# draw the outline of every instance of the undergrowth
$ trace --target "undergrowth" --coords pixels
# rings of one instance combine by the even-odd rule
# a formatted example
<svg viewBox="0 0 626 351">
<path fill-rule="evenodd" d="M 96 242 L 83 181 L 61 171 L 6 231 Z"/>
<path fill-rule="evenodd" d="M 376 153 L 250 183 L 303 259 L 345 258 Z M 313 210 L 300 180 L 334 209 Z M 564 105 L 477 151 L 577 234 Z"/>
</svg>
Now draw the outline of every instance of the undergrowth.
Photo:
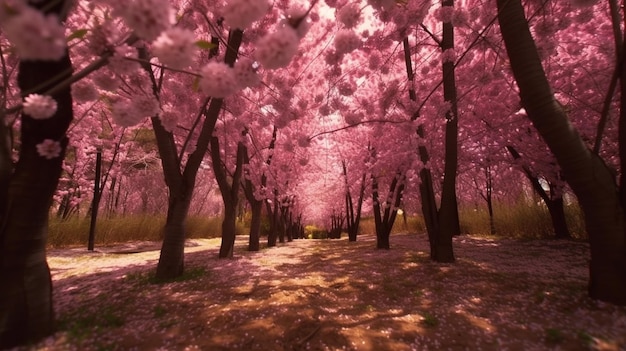
<svg viewBox="0 0 626 351">
<path fill-rule="evenodd" d="M 165 215 L 126 215 L 128 216 L 104 217 L 98 218 L 95 231 L 95 242 L 96 246 L 134 241 L 161 241 L 163 228 L 165 223 Z M 52 247 L 61 247 L 87 245 L 90 227 L 90 218 L 74 216 L 66 220 L 51 218 L 49 226 L 48 245 Z M 221 217 L 213 217 L 191 216 L 186 220 L 186 232 L 187 238 L 215 238 L 221 236 Z M 237 222 L 237 234 L 248 233 L 243 224 Z"/>
<path fill-rule="evenodd" d="M 522 239 L 550 238 L 555 235 L 548 210 L 542 203 L 518 203 L 514 204 L 494 203 L 494 218 L 495 234 L 491 234 L 488 211 L 483 204 L 465 205 L 460 206 L 459 213 L 461 234 L 507 237 Z M 102 245 L 136 241 L 161 241 L 163 228 L 165 223 L 165 215 L 128 215 L 107 218 L 103 217 L 98 219 L 96 228 L 95 245 Z M 75 216 L 67 220 L 51 218 L 48 242 L 51 247 L 61 247 L 83 245 L 87 245 L 90 222 L 88 218 Z M 221 217 L 190 216 L 186 222 L 187 238 L 216 238 L 221 236 Z M 408 233 L 423 233 L 427 230 L 420 214 L 407 215 L 399 214 L 396 218 L 391 234 Z M 586 239 L 582 214 L 577 204 L 570 204 L 565 207 L 566 220 L 572 236 L 577 239 Z M 362 217 L 359 228 L 359 234 L 375 234 L 375 225 L 373 217 Z M 306 225 L 306 237 L 314 239 L 326 239 L 326 232 L 324 228 L 311 225 Z M 243 235 L 248 233 L 249 215 L 244 222 L 237 222 L 237 233 Z M 344 231 L 342 237 L 348 236 Z"/>
</svg>

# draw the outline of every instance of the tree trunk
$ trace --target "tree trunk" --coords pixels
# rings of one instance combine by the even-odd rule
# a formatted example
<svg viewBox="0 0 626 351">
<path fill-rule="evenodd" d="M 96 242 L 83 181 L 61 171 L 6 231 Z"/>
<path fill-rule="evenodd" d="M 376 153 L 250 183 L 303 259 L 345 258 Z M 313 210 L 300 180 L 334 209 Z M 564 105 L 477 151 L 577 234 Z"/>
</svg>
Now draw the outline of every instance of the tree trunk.
<svg viewBox="0 0 626 351">
<path fill-rule="evenodd" d="M 151 118 L 164 173 L 165 182 L 169 190 L 168 217 L 164 230 L 164 238 L 159 261 L 157 265 L 157 280 L 167 280 L 175 278 L 183 273 L 184 247 L 185 236 L 184 224 L 195 185 L 197 173 L 207 151 L 223 103 L 223 99 L 207 98 L 201 108 L 200 114 L 205 118 L 200 131 L 195 150 L 189 154 L 186 164 L 183 165 L 172 133 L 165 130 L 157 116 Z M 231 65 L 235 62 L 243 36 L 243 30 L 234 30 L 229 33 L 224 62 Z M 159 86 L 153 72 L 152 67 L 147 61 L 149 57 L 144 49 L 139 49 L 140 58 L 146 60 L 141 63 L 143 68 L 150 76 L 152 82 L 154 96 L 159 97 Z M 212 53 L 218 51 L 218 45 L 212 49 Z"/>
<path fill-rule="evenodd" d="M 96 165 L 95 172 L 93 198 L 91 207 L 90 226 L 88 240 L 88 250 L 93 252 L 95 243 L 95 234 L 101 196 L 102 192 L 100 188 L 101 173 L 102 163 L 102 151 L 99 147 L 96 154 Z"/>
<path fill-rule="evenodd" d="M 430 248 L 430 259 L 437 261 L 453 255 L 452 248 L 452 235 L 444 237 L 441 234 L 439 216 L 433 185 L 432 173 L 427 166 L 430 162 L 430 157 L 427 148 L 423 145 L 419 145 L 417 151 L 420 160 L 423 165 L 419 172 L 420 182 L 419 188 L 422 213 L 427 231 Z M 405 62 L 408 80 L 413 82 L 414 80 L 408 37 L 403 40 Z M 418 139 L 425 140 L 425 130 L 421 124 L 416 131 Z M 409 98 L 413 101 L 417 101 L 416 91 L 411 87 L 409 90 Z M 411 116 L 411 120 L 417 120 L 420 115 L 419 109 Z M 454 210 L 456 211 L 458 216 L 458 210 Z"/>
<path fill-rule="evenodd" d="M 345 199 L 346 211 L 346 224 L 349 241 L 356 241 L 360 222 L 363 201 L 364 199 L 365 185 L 366 173 L 362 175 L 359 192 L 359 196 L 357 202 L 357 207 L 355 211 L 347 177 L 347 168 L 344 160 L 342 163 L 345 187 L 346 187 Z"/>
<path fill-rule="evenodd" d="M 577 197 L 584 213 L 591 251 L 589 293 L 592 298 L 626 306 L 626 235 L 624 223 L 624 212 L 619 199 L 619 189 L 612 174 L 601 159 L 590 151 L 569 121 L 564 110 L 555 99 L 546 77 L 526 20 L 524 16 L 524 10 L 519 0 L 497 0 L 499 13 L 498 18 L 513 73 L 518 84 L 522 104 L 532 122 L 557 159 L 566 179 Z"/>
<path fill-rule="evenodd" d="M 561 193 L 555 195 L 554 186 L 550 183 L 550 194 L 548 194 L 541 184 L 539 180 L 528 167 L 524 166 L 523 170 L 535 191 L 542 199 L 548 208 L 555 234 L 555 238 L 560 239 L 571 239 L 571 235 L 567 224 L 564 209 L 564 201 Z M 514 159 L 519 159 L 522 157 L 513 146 L 506 146 L 507 149 Z"/>
<path fill-rule="evenodd" d="M 571 239 L 572 237 L 567 224 L 566 219 L 564 208 L 564 202 L 563 197 L 557 197 L 557 198 L 547 201 L 546 204 L 550 214 L 553 227 L 555 234 L 555 239 Z"/>
<path fill-rule="evenodd" d="M 237 217 L 236 204 L 234 207 L 232 203 L 228 204 L 225 203 L 225 207 L 224 216 L 222 223 L 222 240 L 219 253 L 219 258 L 229 258 L 233 257 L 234 251 L 234 246 L 236 235 L 236 221 Z"/>
<path fill-rule="evenodd" d="M 176 195 L 170 194 L 167 217 L 165 226 L 163 230 L 163 241 L 156 273 L 156 279 L 163 281 L 170 280 L 179 276 L 183 273 L 184 269 L 185 226 L 185 222 L 188 212 L 192 196 L 186 192 L 184 188 L 178 189 L 174 189 L 170 188 L 170 191 L 175 190 Z"/>
<path fill-rule="evenodd" d="M 391 182 L 387 198 L 393 199 L 394 203 L 386 203 L 383 211 L 381 214 L 381 207 L 379 202 L 378 185 L 377 179 L 372 176 L 372 190 L 373 206 L 377 239 L 377 249 L 390 249 L 390 244 L 389 237 L 394 224 L 397 213 L 397 209 L 400 205 L 404 188 L 404 176 L 399 171 Z"/>
<path fill-rule="evenodd" d="M 279 209 L 278 221 L 277 225 L 278 231 L 278 237 L 279 243 L 285 243 L 285 224 L 286 226 L 285 219 L 285 208 L 282 206 L 280 206 Z"/>
<path fill-rule="evenodd" d="M 249 240 L 248 251 L 260 251 L 260 233 L 262 214 L 262 201 L 254 200 L 250 203 L 251 207 L 251 219 L 249 235 Z"/>
<path fill-rule="evenodd" d="M 48 120 L 35 120 L 26 115 L 21 117 L 21 141 L 19 159 L 12 173 L 10 160 L 3 160 L 0 164 L 0 195 L 0 240 L 0 348 L 4 349 L 37 341 L 51 334 L 54 330 L 54 316 L 52 300 L 52 286 L 50 272 L 46 259 L 46 243 L 48 231 L 48 214 L 61 172 L 61 168 L 68 142 L 66 132 L 73 117 L 71 90 L 69 86 L 51 95 L 57 101 L 57 112 Z M 68 55 L 57 61 L 23 61 L 19 63 L 18 84 L 23 96 L 33 93 L 44 94 L 51 88 L 72 75 L 72 64 Z M 38 154 L 35 146 L 46 139 L 60 142 L 61 152 L 59 157 L 47 159 Z M 51 5 L 46 1 L 40 6 Z"/>
<path fill-rule="evenodd" d="M 224 207 L 224 216 L 222 224 L 222 240 L 219 253 L 219 258 L 229 258 L 233 256 L 236 231 L 237 210 L 239 198 L 239 187 L 243 171 L 242 169 L 246 150 L 242 143 L 238 143 L 235 170 L 232 176 L 232 183 L 229 183 L 226 167 L 223 164 L 220 154 L 220 146 L 218 137 L 214 136 L 211 139 L 211 151 L 212 167 L 222 196 Z"/>
<path fill-rule="evenodd" d="M 277 196 L 274 196 L 273 209 L 272 208 L 272 204 L 267 203 L 268 216 L 270 219 L 270 226 L 268 236 L 268 247 L 272 247 L 276 246 L 278 234 L 278 214 L 279 210 L 277 202 Z"/>
<path fill-rule="evenodd" d="M 447 61 L 442 64 L 443 78 L 443 88 L 444 100 L 450 104 L 450 109 L 446 112 L 445 143 L 445 160 L 440 209 L 438 213 L 439 227 L 439 236 L 436 246 L 435 260 L 439 262 L 454 262 L 454 257 L 452 243 L 452 237 L 459 234 L 459 227 L 458 208 L 456 194 L 456 180 L 458 164 L 458 110 L 455 74 L 455 62 Z M 454 29 L 451 22 L 444 22 L 441 47 L 443 52 L 454 49 Z M 454 0 L 442 0 L 442 6 L 454 6 Z"/>
</svg>

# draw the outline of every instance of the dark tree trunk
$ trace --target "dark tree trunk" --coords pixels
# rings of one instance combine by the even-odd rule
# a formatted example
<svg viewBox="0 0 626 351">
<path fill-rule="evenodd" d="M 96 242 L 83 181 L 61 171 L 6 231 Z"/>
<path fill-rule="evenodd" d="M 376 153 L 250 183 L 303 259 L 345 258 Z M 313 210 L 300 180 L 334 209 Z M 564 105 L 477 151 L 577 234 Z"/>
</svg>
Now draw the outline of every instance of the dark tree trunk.
<svg viewBox="0 0 626 351">
<path fill-rule="evenodd" d="M 248 251 L 260 251 L 260 233 L 262 214 L 262 201 L 254 200 L 251 204 L 251 219 L 249 235 L 250 235 L 249 240 Z"/>
<path fill-rule="evenodd" d="M 286 223 L 286 211 L 285 207 L 281 206 L 279 207 L 278 224 L 277 222 L 278 233 L 278 237 L 279 243 L 285 243 Z"/>
<path fill-rule="evenodd" d="M 566 221 L 566 217 L 564 209 L 564 202 L 563 197 L 558 197 L 545 203 L 546 204 L 550 214 L 553 227 L 555 234 L 555 239 L 571 239 L 572 237 L 570 232 Z"/>
<path fill-rule="evenodd" d="M 95 243 L 95 233 L 100 202 L 102 192 L 100 188 L 101 173 L 102 163 L 102 150 L 99 148 L 96 155 L 96 164 L 94 184 L 94 192 L 93 199 L 91 207 L 91 211 L 90 226 L 88 240 L 88 250 L 93 252 Z"/>
<path fill-rule="evenodd" d="M 3 145 L 0 149 L 0 336 L 0 348 L 3 349 L 38 341 L 54 332 L 54 316 L 52 300 L 52 288 L 50 272 L 46 259 L 46 243 L 48 231 L 48 214 L 61 172 L 61 168 L 68 142 L 66 132 L 73 117 L 71 90 L 68 85 L 52 94 L 57 103 L 57 112 L 48 120 L 35 120 L 26 115 L 21 117 L 21 143 L 18 161 L 14 169 L 6 152 L 10 151 L 4 142 L 8 136 L 8 130 L 3 127 L 1 131 Z M 23 96 L 33 93 L 42 94 L 72 75 L 72 64 L 68 55 L 57 61 L 21 61 L 18 70 L 18 84 Z M 61 155 L 48 160 L 38 154 L 35 146 L 46 139 L 57 141 L 61 144 Z M 50 5 L 47 1 L 40 5 Z M 4 125 L 4 118 L 0 123 Z"/>
<path fill-rule="evenodd" d="M 271 204 L 267 202 L 267 209 L 268 215 L 270 219 L 270 227 L 268 235 L 268 247 L 272 247 L 276 246 L 278 235 L 278 218 L 279 214 L 278 200 L 276 195 L 274 195 L 273 210 Z"/>
<path fill-rule="evenodd" d="M 222 228 L 222 240 L 219 253 L 219 258 L 229 258 L 233 257 L 234 251 L 234 246 L 236 235 L 236 209 L 232 209 L 232 204 L 225 206 L 224 216 L 221 228 Z"/>
<path fill-rule="evenodd" d="M 211 153 L 212 165 L 217 183 L 218 183 L 222 197 L 224 206 L 224 218 L 222 224 L 222 240 L 219 253 L 219 258 L 228 258 L 233 257 L 234 247 L 236 232 L 237 208 L 239 199 L 239 188 L 242 175 L 245 149 L 242 143 L 238 143 L 235 170 L 232 176 L 232 182 L 229 184 L 227 171 L 220 157 L 220 146 L 218 137 L 211 137 Z"/>
<path fill-rule="evenodd" d="M 624 210 L 620 202 L 619 189 L 611 172 L 600 158 L 591 152 L 570 122 L 565 112 L 555 99 L 548 82 L 524 15 L 524 10 L 519 0 L 498 0 L 498 18 L 513 73 L 518 84 L 522 104 L 531 120 L 557 159 L 566 179 L 577 197 L 584 213 L 591 251 L 589 293 L 592 298 L 626 306 L 626 235 L 624 223 Z"/>
<path fill-rule="evenodd" d="M 489 216 L 490 234 L 495 236 L 496 232 L 493 205 L 493 178 L 491 168 L 488 164 L 484 169 L 486 182 L 485 183 L 485 193 L 483 194 L 481 190 L 481 195 L 486 202 Z M 488 158 L 486 162 L 490 162 Z"/>
<path fill-rule="evenodd" d="M 258 251 L 260 248 L 260 232 L 263 200 L 257 200 L 254 195 L 254 187 L 250 179 L 245 178 L 243 187 L 244 193 L 251 207 L 251 220 L 249 236 L 249 242 L 248 251 Z M 274 150 L 277 136 L 277 129 L 274 125 L 271 142 L 268 147 L 270 151 Z M 243 163 L 247 165 L 249 164 L 249 157 L 247 149 L 244 145 Z M 260 186 L 265 187 L 267 183 L 267 176 L 262 173 Z M 267 166 L 271 165 L 273 152 L 270 152 L 268 158 L 265 162 Z"/>
<path fill-rule="evenodd" d="M 363 200 L 364 200 L 366 173 L 362 175 L 356 209 L 354 209 L 354 205 L 347 177 L 347 169 L 345 161 L 342 162 L 346 192 L 345 196 L 346 206 L 346 225 L 349 241 L 356 241 L 360 222 Z"/>
<path fill-rule="evenodd" d="M 454 257 L 452 243 L 452 237 L 459 234 L 459 226 L 458 209 L 456 193 L 456 180 L 458 164 L 458 110 L 455 74 L 455 62 L 448 61 L 443 63 L 443 88 L 444 100 L 450 104 L 450 109 L 446 112 L 445 143 L 445 156 L 444 175 L 440 208 L 438 212 L 439 228 L 439 236 L 436 246 L 435 260 L 439 262 L 454 262 Z M 446 21 L 443 25 L 443 35 L 441 45 L 442 51 L 454 49 L 454 29 L 452 23 Z M 442 0 L 442 6 L 454 6 L 454 0 Z"/>
<path fill-rule="evenodd" d="M 553 184 L 550 184 L 550 194 L 548 194 L 541 184 L 538 178 L 528 167 L 524 166 L 523 171 L 531 183 L 532 187 L 545 203 L 549 211 L 556 239 L 571 239 L 572 237 L 567 224 L 564 209 L 564 202 L 561 192 L 555 193 Z M 517 150 L 512 146 L 506 146 L 507 149 L 514 159 L 520 159 L 521 156 Z"/>
<path fill-rule="evenodd" d="M 291 210 L 288 210 L 288 214 L 287 225 L 286 224 L 287 229 L 286 231 L 287 241 L 289 242 L 293 241 L 293 227 L 292 214 Z"/>
<path fill-rule="evenodd" d="M 163 241 L 156 273 L 156 279 L 163 281 L 170 280 L 179 276 L 183 273 L 184 269 L 185 224 L 192 196 L 183 189 L 173 189 L 178 191 L 175 196 L 170 195 L 168 203 L 168 210 L 166 222 L 163 232 Z"/>
<path fill-rule="evenodd" d="M 399 171 L 391 182 L 388 194 L 387 199 L 392 199 L 394 203 L 385 204 L 385 207 L 382 212 L 379 199 L 379 195 L 378 182 L 376 178 L 372 176 L 372 192 L 374 216 L 376 229 L 377 241 L 377 249 L 390 249 L 390 242 L 389 238 L 396 218 L 398 208 L 401 203 L 404 186 L 404 176 Z"/>
<path fill-rule="evenodd" d="M 452 243 L 452 235 L 443 235 L 441 230 L 438 210 L 434 191 L 432 174 L 429 168 L 426 168 L 430 161 L 430 157 L 427 148 L 423 145 L 419 145 L 417 151 L 420 161 L 424 165 L 419 172 L 420 182 L 419 189 L 421 200 L 421 207 L 429 240 L 430 250 L 430 258 L 435 261 L 448 262 L 450 257 L 454 258 Z M 408 37 L 403 40 L 404 54 L 407 76 L 410 81 L 414 81 L 414 75 L 412 67 L 411 57 Z M 418 138 L 424 140 L 425 136 L 424 128 L 420 124 L 416 131 Z M 409 90 L 409 96 L 412 101 L 417 101 L 416 91 L 411 87 Z M 416 120 L 420 117 L 419 110 L 412 115 L 411 120 Z M 455 199 L 454 209 L 457 213 L 458 220 L 458 212 Z M 458 227 L 458 221 L 452 227 Z"/>
<path fill-rule="evenodd" d="M 201 113 L 205 117 L 195 149 L 188 157 L 187 162 L 183 167 L 173 135 L 164 129 L 158 117 L 151 118 L 164 173 L 165 181 L 169 191 L 168 212 L 168 218 L 164 231 L 164 239 L 158 264 L 156 278 L 160 280 L 170 280 L 179 276 L 183 273 L 184 249 L 185 237 L 184 224 L 195 185 L 197 173 L 206 153 L 223 103 L 222 99 L 207 98 L 202 106 Z M 229 35 L 224 61 L 230 65 L 234 64 L 243 36 L 243 32 L 239 30 L 233 30 Z M 150 65 L 145 62 L 141 64 L 151 77 L 155 96 L 159 94 L 157 81 Z M 141 58 L 147 59 L 146 51 L 140 50 Z M 216 46 L 213 50 L 218 51 Z"/>
</svg>

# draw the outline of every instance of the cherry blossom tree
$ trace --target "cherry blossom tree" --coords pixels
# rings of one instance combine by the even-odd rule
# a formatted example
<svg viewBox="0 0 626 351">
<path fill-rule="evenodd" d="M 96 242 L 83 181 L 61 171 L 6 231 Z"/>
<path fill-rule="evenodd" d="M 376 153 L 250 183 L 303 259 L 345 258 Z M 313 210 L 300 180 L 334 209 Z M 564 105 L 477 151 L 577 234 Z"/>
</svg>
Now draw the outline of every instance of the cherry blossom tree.
<svg viewBox="0 0 626 351">
<path fill-rule="evenodd" d="M 20 56 L 20 61 L 17 68 L 17 84 L 24 101 L 19 121 L 20 137 L 18 161 L 13 163 L 9 132 L 5 124 L 8 117 L 6 84 L 4 88 L 0 136 L 2 142 L 0 161 L 0 283 L 3 287 L 0 291 L 0 346 L 4 348 L 19 345 L 48 335 L 54 331 L 54 314 L 51 296 L 52 290 L 50 274 L 45 255 L 48 213 L 62 169 L 62 162 L 68 143 L 66 132 L 73 117 L 70 85 L 66 83 L 73 73 L 73 66 L 68 54 L 62 21 L 67 17 L 67 2 L 43 1 L 34 6 L 20 2 L 8 4 L 3 2 L 0 11 L 0 20 L 4 33 L 13 43 Z M 3 52 L 4 84 L 8 82 Z M 30 31 L 23 33 L 30 25 Z"/>
<path fill-rule="evenodd" d="M 590 240 L 591 252 L 589 293 L 591 297 L 619 304 L 626 304 L 626 246 L 623 209 L 619 197 L 620 191 L 610 170 L 598 155 L 594 154 L 584 143 L 577 130 L 573 128 L 562 105 L 557 101 L 544 72 L 537 47 L 533 39 L 524 13 L 524 9 L 519 1 L 498 1 L 500 29 L 505 42 L 513 73 L 519 89 L 521 101 L 531 121 L 546 142 L 557 159 L 569 184 L 576 195 L 585 214 L 586 226 Z"/>
</svg>

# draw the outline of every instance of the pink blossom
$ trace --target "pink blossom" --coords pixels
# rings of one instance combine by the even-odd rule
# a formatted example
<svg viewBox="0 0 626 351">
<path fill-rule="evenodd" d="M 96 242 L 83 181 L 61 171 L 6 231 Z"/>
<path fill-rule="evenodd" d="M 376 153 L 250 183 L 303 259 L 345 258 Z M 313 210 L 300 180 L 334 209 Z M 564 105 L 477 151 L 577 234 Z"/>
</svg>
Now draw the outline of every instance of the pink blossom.
<svg viewBox="0 0 626 351">
<path fill-rule="evenodd" d="M 122 15 L 126 23 L 140 38 L 151 41 L 155 39 L 175 21 L 174 14 L 169 0 L 132 0 L 127 5 L 122 13 Z"/>
<path fill-rule="evenodd" d="M 93 101 L 99 99 L 99 93 L 97 89 L 92 82 L 89 82 L 85 80 L 82 80 L 77 82 L 72 85 L 72 96 L 74 100 L 78 103 L 83 103 Z"/>
<path fill-rule="evenodd" d="M 57 103 L 51 96 L 35 94 L 31 94 L 24 98 L 23 108 L 23 112 L 27 115 L 34 119 L 41 120 L 50 118 L 55 114 L 57 110 Z"/>
<path fill-rule="evenodd" d="M 131 108 L 139 115 L 151 117 L 157 115 L 161 110 L 158 100 L 152 95 L 139 95 L 137 96 L 133 96 L 131 100 L 132 102 Z"/>
<path fill-rule="evenodd" d="M 335 49 L 338 54 L 346 54 L 355 50 L 361 46 L 361 41 L 359 37 L 351 30 L 345 29 L 339 31 L 336 36 L 334 42 Z"/>
<path fill-rule="evenodd" d="M 36 145 L 36 148 L 39 155 L 47 159 L 52 159 L 60 156 L 62 150 L 59 142 L 54 140 L 48 139 L 44 139 L 41 143 Z"/>
<path fill-rule="evenodd" d="M 324 56 L 325 62 L 329 65 L 337 65 L 342 62 L 341 61 L 343 57 L 343 55 L 338 53 L 334 50 L 329 50 L 325 52 Z"/>
<path fill-rule="evenodd" d="M 363 115 L 358 113 L 352 113 L 352 112 L 344 115 L 344 119 L 347 125 L 355 125 L 361 122 L 363 117 Z"/>
<path fill-rule="evenodd" d="M 299 135 L 297 139 L 298 146 L 304 148 L 309 147 L 311 144 L 311 140 L 308 136 L 303 134 L 304 135 Z"/>
<path fill-rule="evenodd" d="M 200 88 L 204 93 L 212 97 L 219 98 L 223 98 L 233 94 L 239 89 L 236 76 L 233 68 L 222 62 L 214 62 L 209 63 L 202 68 L 201 73 L 202 77 L 199 82 Z"/>
<path fill-rule="evenodd" d="M 289 26 L 283 26 L 273 32 L 266 35 L 257 42 L 257 49 L 255 53 L 256 58 L 265 69 L 276 69 L 288 66 L 290 62 L 297 52 L 299 43 L 299 39 L 295 30 Z"/>
<path fill-rule="evenodd" d="M 360 8 L 358 3 L 349 3 L 343 7 L 336 12 L 336 16 L 337 20 L 343 24 L 347 28 L 352 28 L 356 26 L 361 20 L 360 15 Z"/>
<path fill-rule="evenodd" d="M 186 68 L 192 64 L 196 49 L 195 41 L 196 41 L 194 33 L 190 30 L 174 27 L 163 32 L 152 44 L 153 53 L 157 56 L 160 62 L 169 67 L 177 69 L 182 69 Z"/>
<path fill-rule="evenodd" d="M 178 116 L 176 112 L 175 114 L 173 107 L 171 106 L 167 106 L 159 115 L 159 116 L 161 123 L 165 130 L 170 131 L 168 132 L 173 132 L 177 126 L 178 122 Z"/>
<path fill-rule="evenodd" d="M 456 60 L 456 52 L 454 48 L 449 48 L 451 49 L 446 49 L 446 50 L 442 52 L 442 62 L 445 63 L 450 62 L 454 63 Z"/>
<path fill-rule="evenodd" d="M 332 112 L 327 104 L 320 106 L 319 110 L 320 115 L 324 116 L 328 116 Z"/>
<path fill-rule="evenodd" d="M 311 25 L 309 17 L 305 17 L 307 14 L 307 10 L 300 6 L 296 6 L 287 10 L 286 14 L 286 18 L 281 21 L 281 25 L 290 26 L 295 29 L 299 39 L 302 39 L 306 34 L 310 28 Z"/>
<path fill-rule="evenodd" d="M 92 25 L 87 38 L 86 44 L 89 50 L 96 54 L 100 54 L 115 44 L 114 43 L 119 42 L 122 34 L 116 22 L 112 21 L 106 21 L 102 22 L 98 20 Z"/>
<path fill-rule="evenodd" d="M 434 11 L 434 15 L 436 19 L 444 23 L 450 23 L 453 21 L 454 13 L 455 10 L 453 6 L 443 6 Z"/>
<path fill-rule="evenodd" d="M 58 17 L 54 15 L 45 15 L 41 12 L 29 6 L 15 6 L 9 11 L 5 8 L 0 10 L 2 19 L 1 23 L 4 34 L 14 46 L 21 59 L 28 60 L 58 60 L 64 56 L 66 51 L 66 44 L 64 27 L 59 21 Z"/>
<path fill-rule="evenodd" d="M 353 95 L 356 90 L 356 84 L 353 83 L 355 82 L 341 82 L 337 87 L 339 93 L 344 96 L 349 96 Z"/>
<path fill-rule="evenodd" d="M 118 125 L 125 127 L 133 126 L 139 122 L 136 117 L 131 113 L 130 108 L 130 102 L 126 99 L 120 99 L 111 103 L 110 109 L 112 116 L 113 121 Z"/>
<path fill-rule="evenodd" d="M 258 64 L 251 59 L 246 57 L 240 57 L 234 65 L 233 69 L 238 83 L 241 88 L 254 87 L 258 86 L 260 82 L 260 78 L 257 73 Z"/>
<path fill-rule="evenodd" d="M 122 127 L 131 127 L 137 125 L 143 121 L 147 115 L 147 114 L 142 111 L 138 110 L 138 104 L 134 103 L 135 99 L 131 100 L 123 98 L 119 99 L 111 104 L 111 111 L 114 122 L 118 125 Z"/>
<path fill-rule="evenodd" d="M 369 54 L 368 63 L 368 68 L 371 69 L 378 69 L 378 67 L 382 64 L 382 60 L 380 56 L 377 52 L 375 52 L 370 55 Z"/>
<path fill-rule="evenodd" d="M 97 72 L 93 74 L 93 82 L 101 89 L 108 91 L 115 91 L 119 87 L 120 83 L 119 79 L 116 78 L 111 72 L 107 70 L 102 69 Z"/>
<path fill-rule="evenodd" d="M 115 48 L 114 55 L 109 58 L 109 68 L 117 74 L 122 75 L 130 75 L 135 71 L 140 68 L 139 63 L 135 61 L 126 58 L 137 59 L 138 55 L 137 49 L 126 44 L 123 44 Z"/>
<path fill-rule="evenodd" d="M 222 11 L 222 15 L 226 24 L 234 28 L 244 30 L 251 26 L 255 22 L 261 19 L 266 14 L 269 9 L 269 2 L 266 0 L 228 0 Z"/>
<path fill-rule="evenodd" d="M 379 11 L 388 11 L 393 9 L 396 4 L 395 0 L 368 0 L 368 4 L 369 4 L 375 9 Z"/>
</svg>

